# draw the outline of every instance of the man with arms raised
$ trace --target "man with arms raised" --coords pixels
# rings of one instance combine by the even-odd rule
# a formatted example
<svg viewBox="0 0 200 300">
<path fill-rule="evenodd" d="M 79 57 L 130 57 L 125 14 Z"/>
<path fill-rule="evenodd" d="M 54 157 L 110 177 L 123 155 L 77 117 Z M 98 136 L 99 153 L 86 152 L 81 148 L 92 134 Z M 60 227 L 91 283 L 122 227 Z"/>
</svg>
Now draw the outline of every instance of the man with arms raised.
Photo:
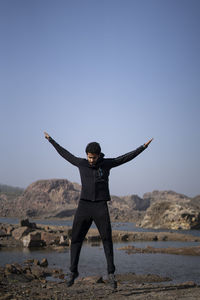
<svg viewBox="0 0 200 300">
<path fill-rule="evenodd" d="M 71 271 L 67 285 L 69 286 L 73 285 L 74 281 L 78 276 L 78 265 L 80 253 L 83 241 L 93 221 L 95 222 L 102 240 L 107 263 L 108 280 L 112 288 L 117 288 L 117 283 L 114 275 L 115 269 L 113 251 L 112 233 L 109 213 L 108 210 L 107 201 L 110 201 L 109 182 L 109 177 L 110 169 L 123 164 L 133 159 L 147 148 L 153 139 L 151 139 L 146 143 L 142 145 L 137 149 L 116 158 L 104 158 L 104 155 L 101 151 L 100 145 L 96 142 L 89 143 L 85 149 L 87 157 L 87 159 L 76 157 L 57 143 L 49 134 L 45 132 L 45 137 L 54 147 L 61 156 L 79 169 L 82 187 L 79 204 L 73 221 L 71 245 L 71 262 L 70 271 Z"/>
</svg>

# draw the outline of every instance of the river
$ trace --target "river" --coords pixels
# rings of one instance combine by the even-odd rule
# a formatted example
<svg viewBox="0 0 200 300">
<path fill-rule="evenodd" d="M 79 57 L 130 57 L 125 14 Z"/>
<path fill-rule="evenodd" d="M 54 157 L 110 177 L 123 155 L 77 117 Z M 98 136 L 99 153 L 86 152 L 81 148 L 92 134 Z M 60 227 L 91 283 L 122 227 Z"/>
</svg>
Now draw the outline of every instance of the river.
<svg viewBox="0 0 200 300">
<path fill-rule="evenodd" d="M 146 247 L 147 245 L 155 247 L 182 247 L 187 246 L 200 245 L 200 243 L 190 242 L 169 242 L 171 241 L 161 242 L 157 241 L 153 242 L 132 242 L 114 243 L 115 262 L 116 268 L 116 273 L 123 273 L 132 272 L 138 274 L 156 274 L 169 277 L 176 283 L 192 280 L 199 284 L 200 282 L 200 270 L 198 266 L 200 265 L 200 256 L 194 256 L 172 255 L 168 254 L 132 254 L 128 255 L 125 251 L 117 249 L 126 245 L 133 245 L 137 247 Z M 49 265 L 50 267 L 61 268 L 67 273 L 70 260 L 69 249 L 63 249 L 58 251 L 47 249 L 36 249 L 32 250 L 27 248 L 21 249 L 4 249 L 2 248 L 0 252 L 0 265 L 3 266 L 8 263 L 15 263 L 13 262 L 23 263 L 25 259 L 35 258 L 40 260 L 45 257 L 48 259 Z M 80 276 L 88 276 L 97 275 L 102 276 L 106 275 L 106 263 L 103 248 L 101 243 L 90 244 L 84 242 L 80 257 L 79 270 Z M 152 231 L 157 232 L 162 230 L 156 230 L 140 228 L 136 227 L 133 223 L 112 223 L 112 229 L 132 231 Z M 71 226 L 72 221 L 56 220 L 30 220 L 31 222 L 35 222 L 38 224 L 61 225 Z M 19 224 L 19 219 L 4 218 L 0 218 L 0 223 Z M 177 231 L 180 233 L 184 233 L 191 234 L 195 236 L 200 236 L 200 231 L 196 230 L 190 231 Z"/>
</svg>

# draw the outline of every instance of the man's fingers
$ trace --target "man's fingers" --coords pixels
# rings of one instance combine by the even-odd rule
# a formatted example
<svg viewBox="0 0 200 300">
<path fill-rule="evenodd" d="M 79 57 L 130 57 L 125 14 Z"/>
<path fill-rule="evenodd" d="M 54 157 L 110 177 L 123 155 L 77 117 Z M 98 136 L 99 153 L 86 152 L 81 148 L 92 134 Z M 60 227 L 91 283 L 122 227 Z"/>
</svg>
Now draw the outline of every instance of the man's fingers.
<svg viewBox="0 0 200 300">
<path fill-rule="evenodd" d="M 149 140 L 145 145 L 146 147 L 152 142 L 153 138 Z"/>
<path fill-rule="evenodd" d="M 50 136 L 49 135 L 47 132 L 44 132 L 45 138 L 49 139 Z"/>
<path fill-rule="evenodd" d="M 149 141 L 150 144 L 153 140 L 153 139 L 152 137 Z"/>
</svg>

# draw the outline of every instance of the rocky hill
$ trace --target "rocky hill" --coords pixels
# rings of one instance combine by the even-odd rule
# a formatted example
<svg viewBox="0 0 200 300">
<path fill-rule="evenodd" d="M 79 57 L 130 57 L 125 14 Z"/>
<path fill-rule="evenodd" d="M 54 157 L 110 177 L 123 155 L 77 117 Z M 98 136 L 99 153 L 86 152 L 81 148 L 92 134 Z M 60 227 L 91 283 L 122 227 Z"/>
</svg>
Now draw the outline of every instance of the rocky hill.
<svg viewBox="0 0 200 300">
<path fill-rule="evenodd" d="M 167 201 L 179 203 L 184 202 L 190 202 L 191 199 L 185 195 L 177 193 L 173 191 L 162 191 L 154 190 L 156 191 L 145 193 L 143 196 L 144 199 L 147 199 L 152 203 L 156 201 Z"/>
<path fill-rule="evenodd" d="M 53 179 L 49 180 L 40 180 L 35 182 L 28 186 L 26 190 L 18 197 L 15 198 L 13 202 L 14 206 L 8 208 L 4 214 L 5 215 L 21 217 L 27 216 L 30 217 L 57 217 L 57 215 L 62 214 L 66 211 L 65 216 L 71 216 L 73 215 L 78 202 L 81 187 L 76 183 L 71 183 L 70 181 L 62 179 Z"/>
<path fill-rule="evenodd" d="M 12 215 L 11 212 L 12 211 L 14 205 L 14 211 L 15 209 L 15 204 L 18 197 L 22 194 L 24 190 L 20 188 L 6 185 L 0 184 L 0 216 L 8 216 Z"/>
<path fill-rule="evenodd" d="M 40 180 L 33 183 L 27 187 L 28 188 L 15 196 L 12 200 L 7 197 L 6 193 L 0 193 L 0 216 L 7 217 L 30 217 L 34 218 L 55 217 L 61 218 L 73 216 L 77 207 L 80 194 L 81 187 L 78 183 L 73 183 L 67 180 L 61 179 L 53 179 L 49 180 Z M 112 196 L 112 200 L 109 204 L 110 214 L 111 212 L 111 218 L 119 221 L 136 220 L 142 215 L 150 203 L 148 199 L 143 199 L 135 195 L 122 197 Z"/>
<path fill-rule="evenodd" d="M 173 229 L 177 230 L 178 229 L 200 229 L 200 195 L 194 198 L 190 198 L 184 195 L 176 193 L 172 191 L 155 191 L 153 192 L 144 194 L 144 199 L 149 199 L 151 204 L 147 210 L 142 220 L 136 224 L 139 226 L 148 228 L 161 229 L 159 228 Z"/>
<path fill-rule="evenodd" d="M 130 195 L 122 197 L 112 196 L 112 201 L 108 202 L 111 218 L 112 220 L 125 222 L 128 221 L 137 222 L 138 226 L 149 228 L 187 229 L 194 228 L 200 228 L 200 195 L 194 198 L 190 198 L 184 195 L 171 191 L 154 191 L 151 193 L 145 193 L 143 198 L 136 195 Z M 0 191 L 0 217 L 20 217 L 45 218 L 49 217 L 60 218 L 73 217 L 78 204 L 81 187 L 78 183 L 73 183 L 65 179 L 52 179 L 50 180 L 40 180 L 33 183 L 24 190 L 19 190 L 14 194 L 8 194 L 8 191 Z"/>
<path fill-rule="evenodd" d="M 111 218 L 112 220 L 124 222 L 127 221 L 131 222 L 135 222 L 141 219 L 143 216 L 146 210 L 150 205 L 150 203 L 149 199 L 145 199 L 141 198 L 137 195 L 130 195 L 122 197 L 112 196 L 111 195 L 111 200 L 108 204 L 110 212 Z"/>
</svg>

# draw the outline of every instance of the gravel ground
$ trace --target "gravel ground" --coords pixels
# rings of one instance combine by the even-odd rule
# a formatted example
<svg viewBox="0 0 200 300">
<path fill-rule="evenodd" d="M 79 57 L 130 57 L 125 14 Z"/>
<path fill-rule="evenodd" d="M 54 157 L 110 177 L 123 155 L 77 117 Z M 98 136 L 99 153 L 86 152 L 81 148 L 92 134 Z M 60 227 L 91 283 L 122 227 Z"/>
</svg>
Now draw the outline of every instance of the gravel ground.
<svg viewBox="0 0 200 300">
<path fill-rule="evenodd" d="M 135 299 L 148 300 L 153 299 L 164 300 L 187 299 L 196 300 L 200 299 L 200 287 L 193 282 L 188 282 L 180 284 L 172 284 L 169 278 L 163 278 L 159 276 L 150 274 L 146 275 L 139 275 L 131 273 L 127 274 L 117 274 L 116 277 L 118 282 L 118 286 L 116 290 L 112 290 L 107 281 L 106 278 L 94 277 L 78 278 L 73 285 L 69 289 L 66 284 L 66 276 L 62 279 L 51 277 L 48 280 L 48 277 L 40 277 L 32 279 L 31 277 L 23 274 L 6 274 L 5 269 L 1 268 L 0 289 L 0 300 L 14 299 L 33 300 L 51 299 L 54 300 L 87 300 L 108 299 L 112 300 Z"/>
</svg>

